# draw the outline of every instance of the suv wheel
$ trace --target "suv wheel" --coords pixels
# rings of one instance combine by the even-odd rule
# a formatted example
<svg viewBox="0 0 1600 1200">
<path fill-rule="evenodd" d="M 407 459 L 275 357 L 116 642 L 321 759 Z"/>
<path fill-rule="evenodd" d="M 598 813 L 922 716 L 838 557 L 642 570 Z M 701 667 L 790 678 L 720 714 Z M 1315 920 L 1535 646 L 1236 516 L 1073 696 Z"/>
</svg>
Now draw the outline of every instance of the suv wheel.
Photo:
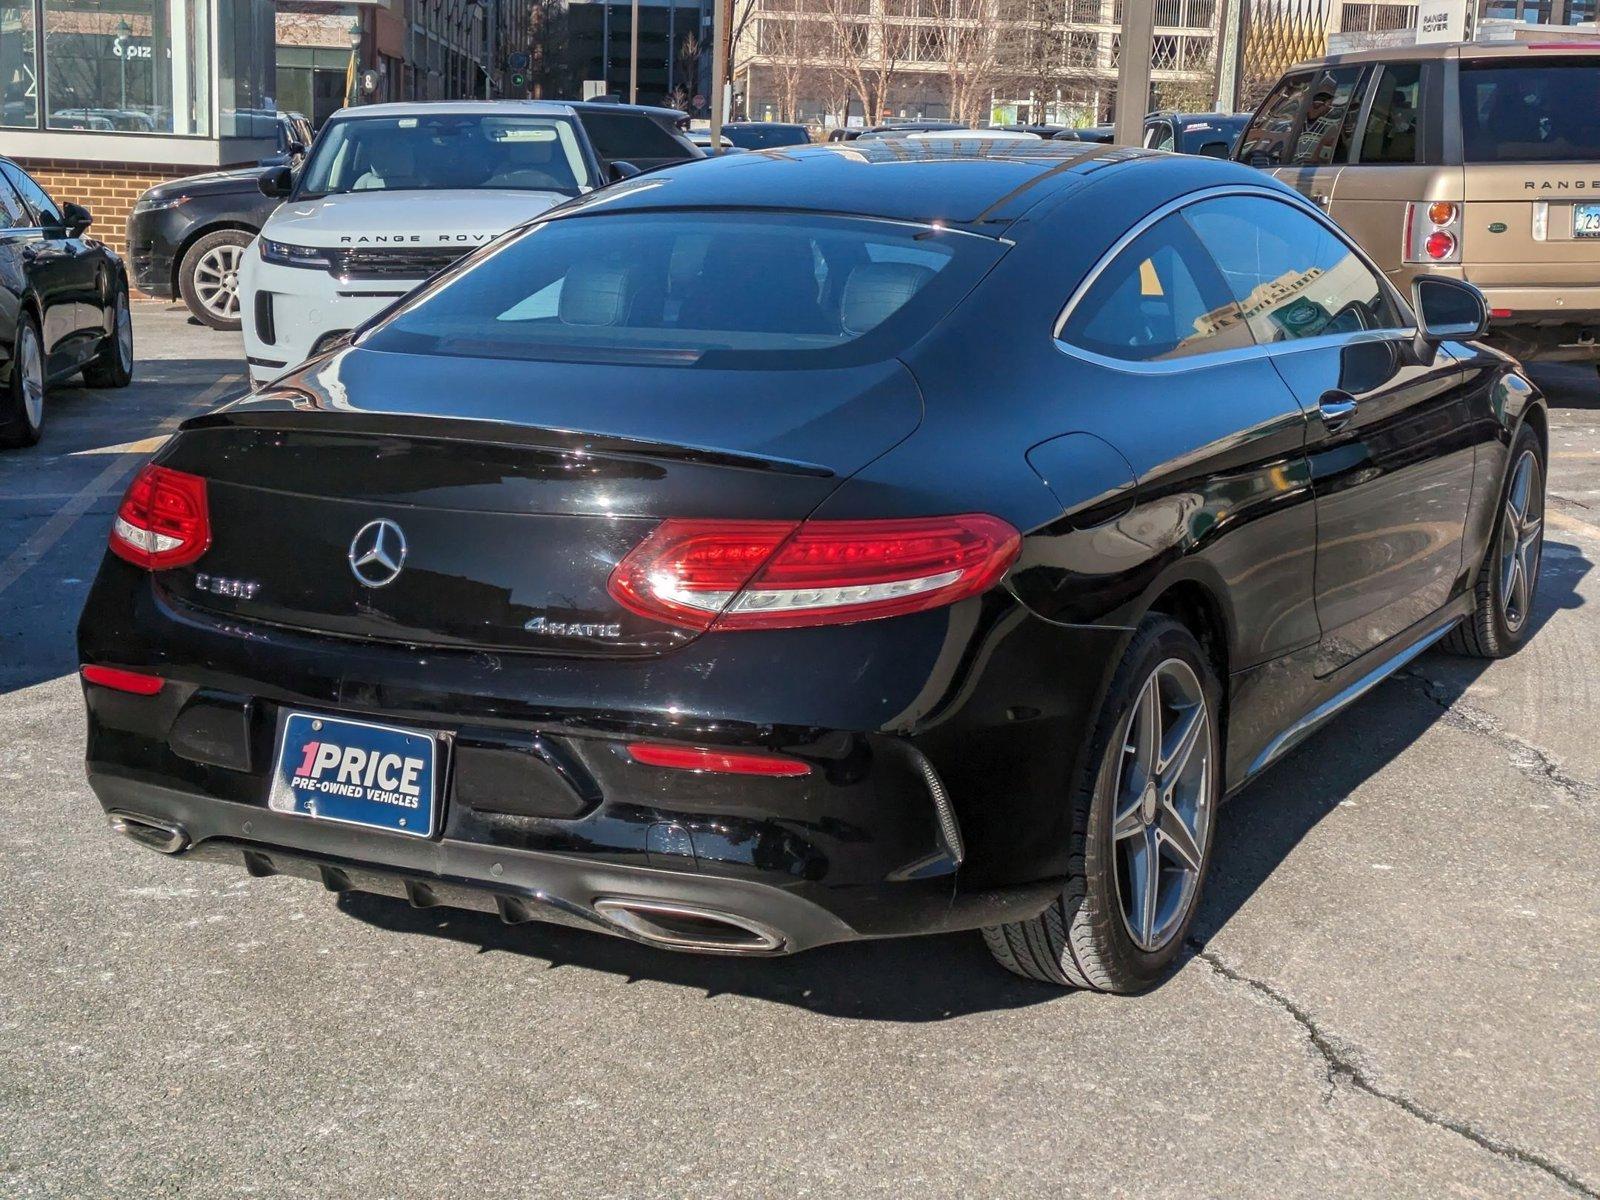
<svg viewBox="0 0 1600 1200">
<path fill-rule="evenodd" d="M 186 305 L 195 317 L 212 328 L 226 330 L 241 329 L 239 285 L 239 273 L 245 249 L 253 239 L 253 234 L 239 230 L 222 230 L 200 237 L 185 253 L 179 267 L 178 278 L 180 294 Z"/>
<path fill-rule="evenodd" d="M 1001 965 L 1023 976 L 1070 987 L 1122 993 L 1142 991 L 1159 981 L 1177 958 L 1196 911 L 1210 859 L 1214 821 L 1220 798 L 1219 684 L 1200 644 L 1181 623 L 1154 613 L 1140 625 L 1116 673 L 1089 746 L 1090 775 L 1072 792 L 1073 835 L 1067 888 L 1039 917 L 983 931 L 988 946 Z"/>
</svg>

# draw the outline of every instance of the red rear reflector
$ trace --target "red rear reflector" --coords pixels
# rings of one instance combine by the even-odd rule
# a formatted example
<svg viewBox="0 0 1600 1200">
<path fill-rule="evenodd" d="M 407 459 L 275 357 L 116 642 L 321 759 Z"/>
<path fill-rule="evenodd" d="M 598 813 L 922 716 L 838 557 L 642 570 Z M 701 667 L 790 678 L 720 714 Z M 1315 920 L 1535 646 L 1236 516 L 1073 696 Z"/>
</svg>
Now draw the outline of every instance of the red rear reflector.
<svg viewBox="0 0 1600 1200">
<path fill-rule="evenodd" d="M 82 676 L 87 682 L 115 690 L 142 696 L 154 695 L 161 691 L 165 682 L 160 676 L 96 665 L 84 665 L 81 669 Z"/>
<path fill-rule="evenodd" d="M 772 777 L 793 777 L 809 774 L 811 767 L 805 762 L 785 757 L 651 743 L 634 742 L 627 745 L 630 756 L 641 764 L 677 769 Z"/>
<path fill-rule="evenodd" d="M 1429 258 L 1436 260 L 1448 259 L 1456 250 L 1456 239 L 1449 232 L 1437 231 L 1429 235 L 1424 244 L 1425 251 Z"/>
<path fill-rule="evenodd" d="M 148 570 L 162 570 L 194 562 L 206 552 L 211 541 L 206 482 L 202 477 L 154 465 L 146 465 L 135 477 L 124 496 L 115 519 L 109 541 L 110 549 L 122 558 Z"/>
<path fill-rule="evenodd" d="M 1491 308 L 1489 316 L 1494 319 L 1507 319 L 1514 315 L 1513 310 L 1506 308 Z"/>
<path fill-rule="evenodd" d="M 608 584 L 612 596 L 631 611 L 685 628 L 722 630 L 788 628 L 852 622 L 904 614 L 943 606 L 985 591 L 1001 578 L 1019 553 L 1020 535 L 1006 522 L 980 513 L 944 517 L 884 520 L 783 522 L 769 521 L 667 520 L 617 565 Z"/>
</svg>

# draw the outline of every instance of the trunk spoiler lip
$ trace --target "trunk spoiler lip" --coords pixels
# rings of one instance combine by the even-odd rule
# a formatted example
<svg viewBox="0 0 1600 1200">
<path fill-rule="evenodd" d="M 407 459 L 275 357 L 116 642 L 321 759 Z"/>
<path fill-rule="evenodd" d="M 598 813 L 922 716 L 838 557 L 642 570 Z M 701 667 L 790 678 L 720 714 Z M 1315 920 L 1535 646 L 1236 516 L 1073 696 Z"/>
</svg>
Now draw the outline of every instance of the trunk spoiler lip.
<svg viewBox="0 0 1600 1200">
<path fill-rule="evenodd" d="M 482 419 L 373 411 L 311 410 L 287 397 L 255 397 L 238 406 L 190 418 L 179 427 L 179 433 L 234 428 L 360 435 L 394 435 L 435 442 L 466 442 L 623 458 L 664 458 L 707 465 L 828 479 L 838 472 L 824 465 L 770 455 L 605 433 Z"/>
</svg>

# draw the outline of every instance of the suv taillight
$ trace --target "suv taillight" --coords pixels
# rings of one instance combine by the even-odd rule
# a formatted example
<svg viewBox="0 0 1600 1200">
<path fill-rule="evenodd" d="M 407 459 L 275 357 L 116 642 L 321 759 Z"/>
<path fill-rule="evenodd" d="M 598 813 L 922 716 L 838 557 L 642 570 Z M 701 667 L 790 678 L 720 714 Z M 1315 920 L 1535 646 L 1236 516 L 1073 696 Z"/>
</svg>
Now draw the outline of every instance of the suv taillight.
<svg viewBox="0 0 1600 1200">
<path fill-rule="evenodd" d="M 205 478 L 155 465 L 146 465 L 132 481 L 119 507 L 109 540 L 110 550 L 126 560 L 149 571 L 162 570 L 193 563 L 210 547 L 211 537 Z"/>
<path fill-rule="evenodd" d="M 610 595 L 633 612 L 685 628 L 729 630 L 788 628 L 846 623 L 910 613 L 946 605 L 989 589 L 1006 571 L 1019 553 L 1020 535 L 1010 525 L 990 515 L 970 514 L 935 518 L 849 521 L 757 521 L 667 520 L 618 564 L 609 580 Z"/>
<path fill-rule="evenodd" d="M 1408 202 L 1405 212 L 1404 261 L 1409 264 L 1432 264 L 1460 262 L 1461 204 L 1449 201 Z"/>
</svg>

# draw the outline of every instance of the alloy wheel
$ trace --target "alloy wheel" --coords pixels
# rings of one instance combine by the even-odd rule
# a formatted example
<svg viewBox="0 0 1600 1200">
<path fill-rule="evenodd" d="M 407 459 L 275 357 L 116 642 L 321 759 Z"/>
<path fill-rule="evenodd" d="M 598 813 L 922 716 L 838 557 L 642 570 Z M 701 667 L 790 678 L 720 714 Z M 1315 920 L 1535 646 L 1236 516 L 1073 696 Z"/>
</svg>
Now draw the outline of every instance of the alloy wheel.
<svg viewBox="0 0 1600 1200">
<path fill-rule="evenodd" d="M 1121 749 L 1107 763 L 1114 800 L 1113 859 L 1122 916 L 1128 935 L 1141 950 L 1152 953 L 1167 944 L 1181 928 L 1197 891 L 1211 828 L 1212 737 L 1205 691 L 1195 671 L 1182 659 L 1170 658 L 1159 664 L 1147 678 L 1112 745 Z"/>
<path fill-rule="evenodd" d="M 131 371 L 133 364 L 133 338 L 130 307 L 126 293 L 119 291 L 115 303 L 115 323 L 116 347 L 119 368 L 124 372 Z"/>
<path fill-rule="evenodd" d="M 20 371 L 23 407 L 29 425 L 36 429 L 42 424 L 45 385 L 42 354 L 37 337 L 30 324 L 23 323 L 19 328 L 17 349 L 17 367 Z"/>
<path fill-rule="evenodd" d="M 231 320 L 238 318 L 240 308 L 238 275 L 243 261 L 243 247 L 230 244 L 214 246 L 196 261 L 193 279 L 195 295 L 205 309 L 216 317 Z"/>
<path fill-rule="evenodd" d="M 1525 624 L 1531 609 L 1541 560 L 1544 502 L 1541 469 L 1536 451 L 1527 448 L 1515 465 L 1501 524 L 1499 601 L 1506 626 L 1514 634 Z"/>
</svg>

